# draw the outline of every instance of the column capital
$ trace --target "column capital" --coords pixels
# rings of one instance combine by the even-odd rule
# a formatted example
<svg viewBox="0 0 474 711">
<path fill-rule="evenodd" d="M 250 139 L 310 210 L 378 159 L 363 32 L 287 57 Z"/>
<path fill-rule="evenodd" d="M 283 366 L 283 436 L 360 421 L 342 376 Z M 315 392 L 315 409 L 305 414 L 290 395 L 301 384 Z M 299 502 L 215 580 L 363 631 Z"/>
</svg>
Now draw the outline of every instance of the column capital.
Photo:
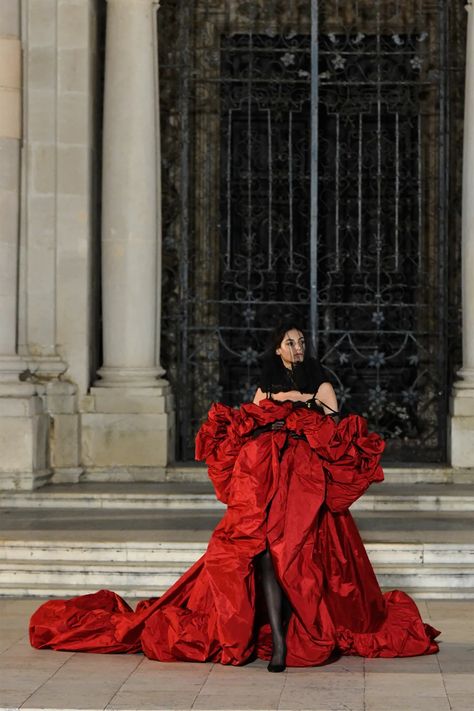
<svg viewBox="0 0 474 711">
<path fill-rule="evenodd" d="M 468 12 L 472 9 L 473 3 L 474 0 L 465 0 L 465 4 L 464 7 L 467 12 Z"/>
</svg>

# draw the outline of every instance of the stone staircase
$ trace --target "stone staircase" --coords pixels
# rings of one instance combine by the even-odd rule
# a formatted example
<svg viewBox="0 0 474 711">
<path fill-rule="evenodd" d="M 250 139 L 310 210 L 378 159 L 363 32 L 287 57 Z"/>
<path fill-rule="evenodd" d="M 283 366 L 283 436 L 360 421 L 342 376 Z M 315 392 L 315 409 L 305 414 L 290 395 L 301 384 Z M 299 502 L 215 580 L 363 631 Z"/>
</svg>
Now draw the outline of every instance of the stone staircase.
<svg viewBox="0 0 474 711">
<path fill-rule="evenodd" d="M 0 494 L 0 596 L 21 596 L 67 597 L 109 587 L 125 597 L 152 597 L 162 594 L 204 551 L 211 532 L 223 513 L 224 506 L 216 501 L 202 467 L 187 468 L 187 479 L 182 475 L 184 468 L 169 471 L 168 480 L 160 483 L 83 483 L 74 486 L 51 485 L 33 492 L 4 492 Z M 474 599 L 474 473 L 426 467 L 400 470 L 387 468 L 385 482 L 371 487 L 351 508 L 382 588 L 388 590 L 397 588 L 421 598 Z"/>
</svg>

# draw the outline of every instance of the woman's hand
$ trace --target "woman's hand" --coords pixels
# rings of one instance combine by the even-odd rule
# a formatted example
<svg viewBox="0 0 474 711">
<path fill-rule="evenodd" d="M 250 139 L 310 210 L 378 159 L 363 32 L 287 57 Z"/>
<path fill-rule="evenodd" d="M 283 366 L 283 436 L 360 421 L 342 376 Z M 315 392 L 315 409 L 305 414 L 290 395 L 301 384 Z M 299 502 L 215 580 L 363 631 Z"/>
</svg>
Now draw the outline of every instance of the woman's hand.
<svg viewBox="0 0 474 711">
<path fill-rule="evenodd" d="M 283 429 L 285 425 L 285 420 L 277 420 L 272 423 L 271 428 L 274 431 Z"/>
</svg>

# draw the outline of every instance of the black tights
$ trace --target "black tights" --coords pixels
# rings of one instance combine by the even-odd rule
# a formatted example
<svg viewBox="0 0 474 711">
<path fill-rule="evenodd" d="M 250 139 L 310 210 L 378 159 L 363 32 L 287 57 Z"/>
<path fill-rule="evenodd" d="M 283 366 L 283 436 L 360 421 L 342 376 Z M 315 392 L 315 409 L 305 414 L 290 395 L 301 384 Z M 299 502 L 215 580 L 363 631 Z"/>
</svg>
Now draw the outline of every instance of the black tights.
<svg viewBox="0 0 474 711">
<path fill-rule="evenodd" d="M 290 612 L 289 604 L 276 578 L 271 555 L 268 549 L 259 556 L 259 562 L 262 582 L 272 635 L 273 647 L 272 664 L 283 664 L 286 652 L 285 637 L 285 624 L 288 619 Z"/>
</svg>

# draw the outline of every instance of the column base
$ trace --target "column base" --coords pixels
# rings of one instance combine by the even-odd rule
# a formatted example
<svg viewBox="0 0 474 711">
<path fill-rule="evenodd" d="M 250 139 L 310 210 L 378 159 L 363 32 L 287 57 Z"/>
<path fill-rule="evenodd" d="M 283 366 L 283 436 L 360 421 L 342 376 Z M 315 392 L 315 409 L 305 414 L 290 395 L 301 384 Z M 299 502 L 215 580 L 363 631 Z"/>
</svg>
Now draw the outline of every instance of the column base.
<svg viewBox="0 0 474 711">
<path fill-rule="evenodd" d="M 75 384 L 65 381 L 53 380 L 46 385 L 44 397 L 47 410 L 50 415 L 50 459 L 53 472 L 52 483 L 73 484 L 78 483 L 83 472 L 81 465 L 80 438 L 80 430 L 81 424 L 77 406 L 77 388 Z"/>
<path fill-rule="evenodd" d="M 474 369 L 462 369 L 459 374 L 464 379 L 454 383 L 450 403 L 449 434 L 449 448 L 450 462 L 453 467 L 464 468 L 474 468 Z"/>
<path fill-rule="evenodd" d="M 0 450 L 2 454 L 0 461 L 0 490 L 32 490 L 42 486 L 50 481 L 52 474 L 47 458 L 48 450 L 49 415 L 44 411 L 42 399 L 35 393 L 31 384 L 14 382 L 10 384 L 2 383 L 0 390 Z"/>
<path fill-rule="evenodd" d="M 84 472 L 83 467 L 62 468 L 64 467 L 54 467 L 53 474 L 51 479 L 51 483 L 56 484 L 75 484 L 79 483 L 82 479 Z"/>
<path fill-rule="evenodd" d="M 174 403 L 169 384 L 164 380 L 155 380 L 155 387 L 137 387 L 134 383 L 126 387 L 92 387 L 89 395 L 83 398 L 81 408 L 81 436 L 82 464 L 86 471 L 86 478 L 91 481 L 95 470 L 102 481 L 105 469 L 116 473 L 121 472 L 121 476 L 127 478 L 127 472 L 133 472 L 133 481 L 140 481 L 139 471 L 143 471 L 144 481 L 150 481 L 150 471 L 155 472 L 157 480 L 164 476 L 164 469 L 174 456 Z"/>
<path fill-rule="evenodd" d="M 156 388 L 158 384 L 167 382 L 156 380 L 165 372 L 156 368 L 131 368 L 109 367 L 102 367 L 98 372 L 99 379 L 95 383 L 95 388 Z"/>
<path fill-rule="evenodd" d="M 89 467 L 85 469 L 80 479 L 81 483 L 86 482 L 114 484 L 115 483 L 154 483 L 167 481 L 165 466 L 152 466 L 154 467 L 140 466 L 136 467 L 130 466 L 123 467 L 116 466 L 107 468 L 97 467 Z"/>
</svg>

